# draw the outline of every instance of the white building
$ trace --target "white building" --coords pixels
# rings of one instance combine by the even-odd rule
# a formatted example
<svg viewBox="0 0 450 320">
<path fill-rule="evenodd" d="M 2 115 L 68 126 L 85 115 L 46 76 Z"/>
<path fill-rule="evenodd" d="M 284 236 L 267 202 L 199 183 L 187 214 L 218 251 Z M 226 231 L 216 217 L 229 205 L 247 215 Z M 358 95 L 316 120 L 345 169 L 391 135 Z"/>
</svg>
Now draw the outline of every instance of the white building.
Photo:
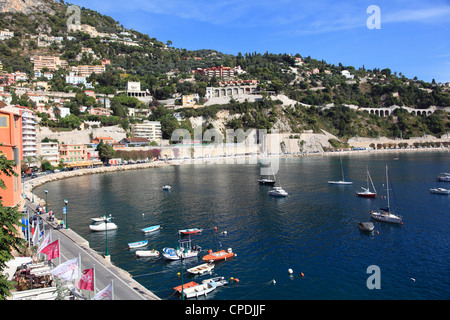
<svg viewBox="0 0 450 320">
<path fill-rule="evenodd" d="M 354 77 L 354 75 L 351 75 L 349 71 L 347 70 L 343 70 L 341 71 L 341 75 L 342 75 L 348 79 L 353 79 Z"/>
<path fill-rule="evenodd" d="M 149 121 L 145 120 L 140 124 L 136 123 L 131 126 L 132 130 L 133 137 L 136 137 L 145 138 L 151 141 L 158 141 L 162 139 L 161 124 L 159 121 Z"/>
<path fill-rule="evenodd" d="M 43 156 L 45 160 L 49 161 L 53 166 L 57 166 L 59 163 L 59 157 L 58 142 L 42 142 L 38 144 L 38 154 Z"/>
<path fill-rule="evenodd" d="M 127 96 L 132 97 L 134 97 L 148 105 L 153 99 L 151 95 L 148 90 L 142 91 L 141 90 L 140 82 L 129 82 L 131 81 L 127 82 Z"/>
<path fill-rule="evenodd" d="M 70 115 L 70 108 L 66 107 L 59 107 L 60 113 L 60 117 L 63 118 Z"/>
<path fill-rule="evenodd" d="M 5 40 L 10 39 L 14 37 L 14 32 L 12 32 L 7 29 L 3 30 L 0 30 L 0 40 Z"/>
<path fill-rule="evenodd" d="M 66 83 L 74 85 L 82 84 L 85 85 L 86 83 L 86 77 L 77 75 L 73 72 L 70 72 L 69 75 L 66 76 Z"/>
</svg>

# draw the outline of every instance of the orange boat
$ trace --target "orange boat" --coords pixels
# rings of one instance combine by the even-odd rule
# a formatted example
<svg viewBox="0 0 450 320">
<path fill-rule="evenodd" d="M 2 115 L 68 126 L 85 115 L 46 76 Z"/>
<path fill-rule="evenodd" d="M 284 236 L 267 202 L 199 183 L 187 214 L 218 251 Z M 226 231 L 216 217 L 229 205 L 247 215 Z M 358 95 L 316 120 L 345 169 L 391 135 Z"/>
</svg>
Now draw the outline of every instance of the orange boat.
<svg viewBox="0 0 450 320">
<path fill-rule="evenodd" d="M 198 283 L 197 283 L 193 281 L 189 282 L 183 285 L 183 289 L 186 289 L 192 287 L 198 286 Z M 173 289 L 179 292 L 180 294 L 182 290 L 181 289 L 181 285 L 179 286 L 173 288 Z"/>
<path fill-rule="evenodd" d="M 235 254 L 233 253 L 231 248 L 230 247 L 227 251 L 223 250 L 216 252 L 212 252 L 212 250 L 209 250 L 209 254 L 203 257 L 202 260 L 207 261 L 214 261 L 221 260 L 233 257 Z"/>
</svg>

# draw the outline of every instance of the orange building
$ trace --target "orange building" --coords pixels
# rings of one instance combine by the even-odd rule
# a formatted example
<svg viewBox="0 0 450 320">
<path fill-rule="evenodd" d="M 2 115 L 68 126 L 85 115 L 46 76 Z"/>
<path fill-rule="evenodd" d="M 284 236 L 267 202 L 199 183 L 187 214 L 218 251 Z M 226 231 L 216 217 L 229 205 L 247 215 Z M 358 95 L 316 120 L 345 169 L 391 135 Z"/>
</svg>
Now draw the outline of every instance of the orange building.
<svg viewBox="0 0 450 320">
<path fill-rule="evenodd" d="M 0 173 L 0 178 L 5 183 L 6 189 L 0 188 L 0 195 L 2 202 L 2 206 L 11 207 L 15 206 L 20 202 L 22 190 L 21 185 L 21 177 L 20 166 L 22 158 L 22 125 L 21 116 L 14 113 L 5 111 L 0 108 L 0 153 L 6 156 L 7 160 L 15 160 L 15 165 L 13 169 L 17 174 L 17 176 L 8 176 L 1 172 Z"/>
</svg>

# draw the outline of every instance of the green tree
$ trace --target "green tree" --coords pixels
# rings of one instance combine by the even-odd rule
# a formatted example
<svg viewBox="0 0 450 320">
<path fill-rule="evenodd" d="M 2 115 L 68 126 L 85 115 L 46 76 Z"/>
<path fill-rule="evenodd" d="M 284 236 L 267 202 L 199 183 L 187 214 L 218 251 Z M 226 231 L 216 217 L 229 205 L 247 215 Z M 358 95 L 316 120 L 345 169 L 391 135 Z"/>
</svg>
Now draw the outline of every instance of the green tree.
<svg viewBox="0 0 450 320">
<path fill-rule="evenodd" d="M 111 145 L 102 143 L 104 142 L 103 141 L 102 139 L 99 144 L 97 146 L 96 151 L 99 151 L 99 156 L 102 162 L 107 163 L 108 161 L 116 156 L 116 152 Z"/>
<path fill-rule="evenodd" d="M 1 197 L 0 200 L 0 225 L 2 226 L 0 229 L 0 300 L 4 300 L 6 297 L 11 295 L 10 291 L 13 287 L 3 272 L 7 262 L 13 258 L 12 250 L 24 250 L 26 242 L 20 236 L 17 227 L 23 226 L 20 222 L 21 215 L 17 209 L 17 207 L 3 207 Z M 4 154 L 0 154 L 0 171 L 7 176 L 17 176 L 13 169 L 16 163 L 12 160 L 8 160 Z M 6 189 L 4 182 L 0 178 L 0 186 L 2 189 Z"/>
</svg>

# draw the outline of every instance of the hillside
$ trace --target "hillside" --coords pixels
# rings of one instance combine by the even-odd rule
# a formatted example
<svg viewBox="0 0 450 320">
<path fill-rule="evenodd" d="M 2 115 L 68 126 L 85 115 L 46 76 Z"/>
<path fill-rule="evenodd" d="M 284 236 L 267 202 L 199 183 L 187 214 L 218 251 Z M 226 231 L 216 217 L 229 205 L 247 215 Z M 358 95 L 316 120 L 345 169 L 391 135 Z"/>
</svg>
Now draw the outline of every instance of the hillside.
<svg viewBox="0 0 450 320">
<path fill-rule="evenodd" d="M 72 92 L 74 97 L 64 102 L 63 106 L 70 108 L 71 115 L 78 119 L 48 119 L 44 116 L 41 124 L 54 127 L 76 127 L 79 120 L 100 120 L 100 116 L 88 115 L 80 111 L 83 107 L 101 106 L 101 103 L 84 95 L 85 86 L 66 83 L 69 68 L 85 65 L 101 65 L 103 61 L 111 61 L 105 67 L 105 72 L 91 74 L 86 78 L 97 95 L 110 94 L 112 115 L 101 119 L 102 125 L 121 124 L 126 130 L 131 123 L 147 119 L 161 121 L 164 138 L 169 138 L 172 129 L 181 127 L 192 130 L 193 121 L 187 120 L 202 117 L 205 128 L 214 127 L 214 123 L 221 128 L 264 128 L 296 133 L 311 130 L 318 132 L 323 129 L 345 140 L 353 136 L 368 137 L 408 137 L 429 134 L 440 136 L 450 130 L 450 88 L 449 84 L 428 83 L 418 79 L 410 79 L 387 68 L 367 70 L 363 67 L 336 65 L 299 54 L 243 53 L 231 55 L 212 50 L 193 51 L 172 47 L 170 40 L 166 44 L 138 31 L 126 29 L 112 18 L 86 8 L 81 8 L 81 29 L 67 30 L 67 4 L 50 0 L 0 0 L 0 29 L 15 32 L 12 38 L 0 41 L 0 58 L 4 72 L 25 72 L 28 76 L 27 87 L 34 88 L 37 80 L 46 80 L 51 91 Z M 30 58 L 38 55 L 59 57 L 67 62 L 68 67 L 55 70 L 51 79 L 36 79 Z M 228 88 L 224 81 L 253 81 L 257 84 L 253 93 L 219 99 L 207 96 L 207 88 Z M 122 95 L 128 81 L 139 81 L 142 91 L 148 90 L 153 98 L 150 104 Z M 209 76 L 199 71 L 222 66 L 227 70 L 237 70 L 233 75 L 226 77 Z M 4 90 L 13 93 L 13 102 L 36 108 L 36 104 L 27 97 L 14 95 L 14 86 L 5 86 Z M 181 95 L 195 95 L 196 108 L 181 108 Z M 370 109 L 388 108 L 393 106 L 400 106 L 387 117 L 371 114 Z M 140 110 L 152 109 L 152 113 L 144 112 L 142 116 L 129 116 L 129 108 Z M 418 116 L 404 109 L 428 110 L 431 106 L 434 111 Z M 228 111 L 231 117 L 217 121 L 219 111 Z"/>
</svg>

